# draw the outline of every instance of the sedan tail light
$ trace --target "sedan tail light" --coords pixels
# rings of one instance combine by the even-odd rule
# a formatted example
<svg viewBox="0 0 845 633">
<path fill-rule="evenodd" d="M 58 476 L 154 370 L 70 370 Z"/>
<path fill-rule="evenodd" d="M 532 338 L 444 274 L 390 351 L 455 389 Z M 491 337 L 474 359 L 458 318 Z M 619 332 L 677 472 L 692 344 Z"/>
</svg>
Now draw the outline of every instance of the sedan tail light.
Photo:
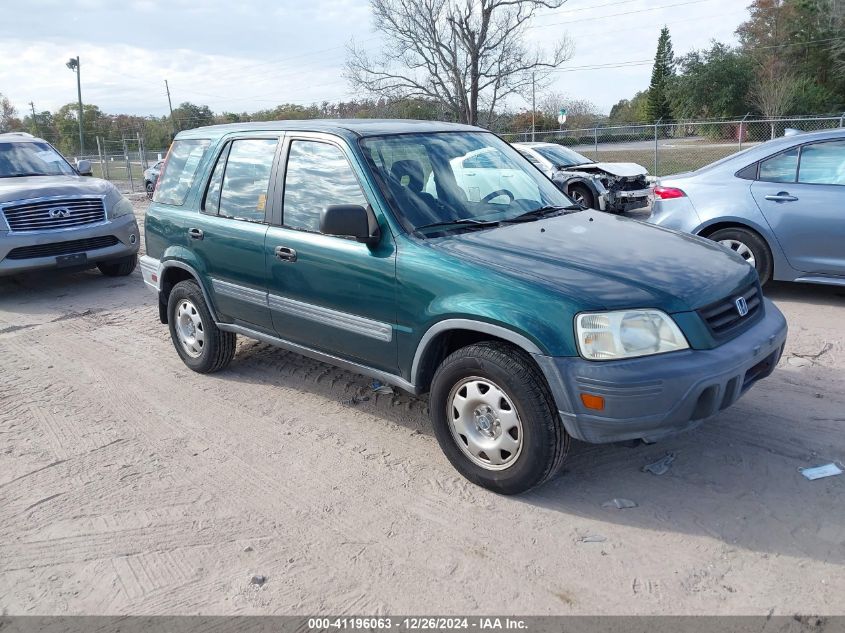
<svg viewBox="0 0 845 633">
<path fill-rule="evenodd" d="M 684 191 L 680 189 L 671 187 L 664 187 L 659 185 L 654 187 L 654 195 L 658 198 L 665 200 L 685 197 L 686 195 Z"/>
</svg>

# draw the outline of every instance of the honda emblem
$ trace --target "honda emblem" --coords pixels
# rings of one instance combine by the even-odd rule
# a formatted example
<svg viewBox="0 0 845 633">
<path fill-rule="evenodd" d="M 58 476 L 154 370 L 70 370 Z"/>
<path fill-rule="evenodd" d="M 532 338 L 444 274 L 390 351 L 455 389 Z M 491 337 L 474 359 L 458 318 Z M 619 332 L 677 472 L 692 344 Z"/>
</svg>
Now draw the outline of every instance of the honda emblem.
<svg viewBox="0 0 845 633">
<path fill-rule="evenodd" d="M 742 317 L 746 316 L 748 313 L 748 308 L 746 300 L 744 297 L 740 296 L 735 301 L 735 305 L 737 309 L 739 316 Z"/>
</svg>

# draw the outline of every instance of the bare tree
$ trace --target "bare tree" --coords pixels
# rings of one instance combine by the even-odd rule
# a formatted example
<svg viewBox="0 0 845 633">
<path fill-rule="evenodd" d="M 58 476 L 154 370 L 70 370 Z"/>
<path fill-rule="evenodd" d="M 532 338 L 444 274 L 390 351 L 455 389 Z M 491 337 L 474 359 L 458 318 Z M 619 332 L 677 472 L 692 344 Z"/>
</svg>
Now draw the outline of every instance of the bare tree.
<svg viewBox="0 0 845 633">
<path fill-rule="evenodd" d="M 353 85 L 374 94 L 391 98 L 405 97 L 432 99 L 443 104 L 458 121 L 473 124 L 479 123 L 479 111 L 483 109 L 487 120 L 491 119 L 497 105 L 511 94 L 524 94 L 534 81 L 542 84 L 550 71 L 570 58 L 572 47 L 569 38 L 563 38 L 549 57 L 525 44 L 524 37 L 529 22 L 540 8 L 559 8 L 567 0 L 370 0 L 376 29 L 385 35 L 385 47 L 375 60 L 352 42 L 349 46 L 346 74 Z"/>
<path fill-rule="evenodd" d="M 588 127 L 594 125 L 598 119 L 602 118 L 600 110 L 595 104 L 588 100 L 571 98 L 560 92 L 546 92 L 538 101 L 538 109 L 546 116 L 555 120 L 561 109 L 567 109 L 567 127 L 574 129 Z"/>
<path fill-rule="evenodd" d="M 771 119 L 779 118 L 788 113 L 789 109 L 794 105 L 804 81 L 790 71 L 784 69 L 778 65 L 772 65 L 762 70 L 752 85 L 749 97 L 751 104 L 758 108 L 765 117 Z M 775 126 L 772 122 L 771 127 L 772 139 L 775 135 Z"/>
</svg>

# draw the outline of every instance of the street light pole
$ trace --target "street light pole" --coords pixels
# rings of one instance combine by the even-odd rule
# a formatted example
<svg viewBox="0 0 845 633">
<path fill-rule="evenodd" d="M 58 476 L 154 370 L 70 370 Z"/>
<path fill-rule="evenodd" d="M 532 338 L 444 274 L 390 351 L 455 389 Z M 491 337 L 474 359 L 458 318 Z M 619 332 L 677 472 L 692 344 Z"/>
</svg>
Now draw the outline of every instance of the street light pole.
<svg viewBox="0 0 845 633">
<path fill-rule="evenodd" d="M 81 83 L 80 60 L 79 56 L 70 59 L 66 64 L 67 67 L 76 73 L 77 77 L 78 99 L 78 123 L 79 129 L 80 155 L 84 154 L 83 120 L 83 106 L 81 94 Z"/>
</svg>

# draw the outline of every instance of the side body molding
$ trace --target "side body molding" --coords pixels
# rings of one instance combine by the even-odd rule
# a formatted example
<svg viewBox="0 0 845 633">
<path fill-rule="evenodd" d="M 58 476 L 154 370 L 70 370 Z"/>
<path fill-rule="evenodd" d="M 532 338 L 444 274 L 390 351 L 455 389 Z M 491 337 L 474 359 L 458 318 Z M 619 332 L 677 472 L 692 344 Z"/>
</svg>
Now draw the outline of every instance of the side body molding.
<svg viewBox="0 0 845 633">
<path fill-rule="evenodd" d="M 512 343 L 531 355 L 540 355 L 544 353 L 536 344 L 526 337 L 510 329 L 482 321 L 467 319 L 446 319 L 436 323 L 427 330 L 421 339 L 416 349 L 411 370 L 411 382 L 418 386 L 419 378 L 420 364 L 427 348 L 436 336 L 446 331 L 453 330 L 470 330 L 492 335 Z"/>
</svg>

